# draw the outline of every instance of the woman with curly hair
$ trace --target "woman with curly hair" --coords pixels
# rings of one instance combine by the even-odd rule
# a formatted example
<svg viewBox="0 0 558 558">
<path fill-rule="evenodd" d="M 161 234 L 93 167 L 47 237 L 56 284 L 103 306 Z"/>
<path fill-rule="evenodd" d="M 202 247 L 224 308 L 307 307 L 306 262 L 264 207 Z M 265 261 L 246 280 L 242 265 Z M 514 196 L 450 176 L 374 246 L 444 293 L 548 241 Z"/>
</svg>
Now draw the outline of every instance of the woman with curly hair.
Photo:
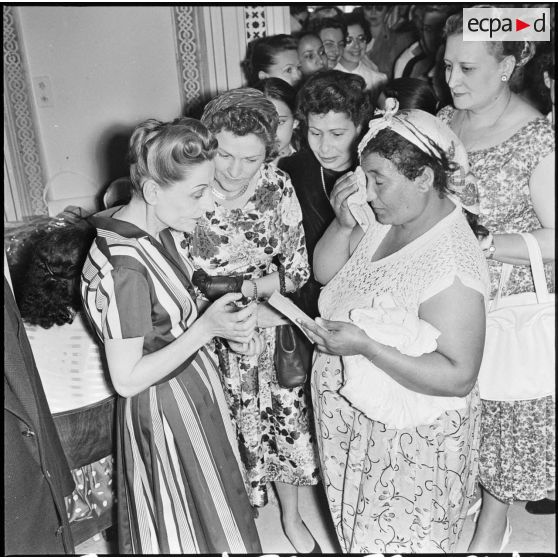
<svg viewBox="0 0 558 558">
<path fill-rule="evenodd" d="M 22 260 L 18 266 L 15 294 L 48 402 L 75 485 L 74 493 L 66 499 L 66 509 L 71 526 L 90 524 L 92 534 L 106 527 L 113 501 L 112 489 L 115 393 L 103 364 L 99 345 L 84 316 L 79 289 L 81 269 L 95 235 L 93 227 L 82 221 L 77 224 L 66 224 L 36 231 L 22 246 Z"/>
<path fill-rule="evenodd" d="M 221 366 L 222 378 L 233 421 L 236 426 L 241 457 L 247 476 L 252 506 L 264 506 L 268 500 L 268 483 L 274 483 L 280 501 L 284 532 L 298 553 L 319 552 L 319 548 L 300 516 L 298 502 L 299 486 L 315 485 L 319 479 L 304 387 L 284 388 L 279 385 L 274 362 L 276 326 L 287 322 L 265 302 L 274 291 L 293 291 L 306 282 L 309 273 L 300 206 L 289 177 L 270 163 L 277 154 L 278 114 L 272 102 L 260 91 L 248 87 L 225 92 L 207 104 L 201 120 L 215 135 L 218 141 L 215 176 L 211 188 L 216 204 L 215 210 L 205 214 L 192 235 L 174 234 L 179 251 L 207 274 L 199 284 L 209 299 L 223 291 L 236 291 L 258 300 L 258 326 L 265 343 L 261 355 L 243 356 L 233 353 L 227 345 L 219 340 L 215 343 Z"/>
<path fill-rule="evenodd" d="M 271 77 L 280 78 L 292 86 L 296 86 L 302 77 L 297 48 L 297 40 L 290 35 L 280 34 L 271 36 L 262 37 L 254 40 L 248 46 L 245 59 L 242 64 L 249 86 L 253 86 L 257 81 Z"/>
<path fill-rule="evenodd" d="M 107 209 L 91 218 L 98 230 L 82 272 L 81 294 L 90 318 L 103 343 L 113 385 L 119 395 L 117 414 L 118 435 L 117 470 L 119 547 L 122 554 L 185 554 L 258 553 L 262 552 L 238 462 L 236 442 L 220 381 L 216 359 L 210 345 L 214 336 L 228 338 L 231 347 L 249 354 L 257 348 L 255 305 L 240 309 L 233 303 L 241 298 L 238 294 L 225 294 L 199 314 L 191 278 L 192 264 L 177 255 L 169 230 L 192 231 L 201 215 L 214 206 L 210 186 L 213 175 L 217 141 L 204 125 L 192 118 L 180 118 L 167 123 L 151 119 L 140 124 L 131 135 L 129 153 L 132 196 L 128 204 Z"/>
<path fill-rule="evenodd" d="M 356 167 L 356 144 L 363 124 L 370 117 L 371 106 L 363 77 L 334 70 L 328 70 L 311 75 L 297 95 L 296 117 L 299 121 L 299 134 L 309 146 L 290 157 L 282 158 L 277 165 L 289 174 L 302 208 L 303 222 L 310 265 L 312 270 L 312 255 L 316 244 L 334 217 L 329 198 L 336 180 Z M 320 287 L 312 277 L 296 295 L 295 300 L 307 314 L 313 317 L 318 316 L 317 301 Z"/>
</svg>

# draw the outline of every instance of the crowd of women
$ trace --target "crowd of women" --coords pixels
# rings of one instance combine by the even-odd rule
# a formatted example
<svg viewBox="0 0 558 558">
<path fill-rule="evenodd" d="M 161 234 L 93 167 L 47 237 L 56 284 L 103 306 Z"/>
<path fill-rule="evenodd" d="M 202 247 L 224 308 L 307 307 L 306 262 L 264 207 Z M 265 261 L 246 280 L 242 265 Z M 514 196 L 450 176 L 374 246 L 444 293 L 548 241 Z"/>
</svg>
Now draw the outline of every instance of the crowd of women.
<svg viewBox="0 0 558 558">
<path fill-rule="evenodd" d="M 113 388 L 118 393 L 116 462 L 119 552 L 137 554 L 262 553 L 254 511 L 268 503 L 270 489 L 278 495 L 283 531 L 298 554 L 322 553 L 300 514 L 299 487 L 321 483 L 342 553 L 447 553 L 455 550 L 470 508 L 480 508 L 469 552 L 500 552 L 510 538 L 509 504 L 530 499 L 536 513 L 553 503 L 547 496 L 554 488 L 554 396 L 514 401 L 483 400 L 477 380 L 484 349 L 487 309 L 497 290 L 503 263 L 515 264 L 505 294 L 534 291 L 527 250 L 517 233 L 532 232 L 541 249 L 549 288 L 554 291 L 554 131 L 542 91 L 522 89 L 522 73 L 536 61 L 540 80 L 554 87 L 553 58 L 530 42 L 464 42 L 462 12 L 448 6 L 389 9 L 383 5 L 367 5 L 348 14 L 328 5 L 311 13 L 292 7 L 298 33 L 261 38 L 250 45 L 244 67 L 249 86 L 222 93 L 207 103 L 200 120 L 182 116 L 169 123 L 151 119 L 138 125 L 129 141 L 131 200 L 88 218 L 97 233 L 83 233 L 83 224 L 37 237 L 31 257 L 48 281 L 34 281 L 15 292 L 29 332 L 73 322 L 76 312 L 87 316 L 102 345 Z M 275 359 L 277 328 L 290 322 L 267 301 L 275 291 L 286 293 L 309 318 L 297 323 L 314 347 L 308 382 L 287 389 L 278 382 Z M 365 389 L 350 390 L 349 375 Z M 410 347 L 408 336 L 421 340 Z"/>
</svg>

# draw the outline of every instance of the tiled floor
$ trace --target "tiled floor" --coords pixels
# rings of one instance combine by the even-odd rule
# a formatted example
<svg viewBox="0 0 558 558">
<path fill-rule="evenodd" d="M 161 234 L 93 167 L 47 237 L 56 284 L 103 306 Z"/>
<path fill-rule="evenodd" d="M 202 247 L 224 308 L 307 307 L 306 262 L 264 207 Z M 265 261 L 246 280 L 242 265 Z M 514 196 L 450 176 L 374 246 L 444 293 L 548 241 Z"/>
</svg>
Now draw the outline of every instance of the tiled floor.
<svg viewBox="0 0 558 558">
<path fill-rule="evenodd" d="M 510 554 L 515 551 L 521 555 L 537 553 L 556 553 L 556 515 L 537 516 L 527 513 L 524 508 L 525 502 L 517 502 L 511 507 L 509 515 L 513 530 L 510 541 L 505 553 Z M 326 503 L 323 498 L 322 490 L 318 487 L 303 487 L 301 497 L 301 514 L 304 520 L 325 553 L 340 554 L 329 520 Z M 279 510 L 276 504 L 271 503 L 260 511 L 256 522 L 264 553 L 269 554 L 285 553 L 290 555 L 295 552 L 281 530 Z M 77 554 L 114 554 L 117 550 L 101 537 L 96 541 L 90 539 L 77 548 Z M 466 523 L 460 544 L 457 549 L 457 553 L 465 553 L 473 532 L 473 521 L 469 518 Z"/>
</svg>

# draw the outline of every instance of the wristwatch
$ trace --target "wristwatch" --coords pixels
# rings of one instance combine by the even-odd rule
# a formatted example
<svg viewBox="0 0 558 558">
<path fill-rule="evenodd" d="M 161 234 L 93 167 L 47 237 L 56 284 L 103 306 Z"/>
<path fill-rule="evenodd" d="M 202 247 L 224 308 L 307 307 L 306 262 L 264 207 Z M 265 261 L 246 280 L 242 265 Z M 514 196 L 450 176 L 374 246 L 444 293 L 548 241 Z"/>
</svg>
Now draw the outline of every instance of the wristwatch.
<svg viewBox="0 0 558 558">
<path fill-rule="evenodd" d="M 494 238 L 492 234 L 490 234 L 490 243 L 488 247 L 484 249 L 483 250 L 486 259 L 489 260 L 493 259 L 494 254 L 496 249 L 494 243 Z"/>
</svg>

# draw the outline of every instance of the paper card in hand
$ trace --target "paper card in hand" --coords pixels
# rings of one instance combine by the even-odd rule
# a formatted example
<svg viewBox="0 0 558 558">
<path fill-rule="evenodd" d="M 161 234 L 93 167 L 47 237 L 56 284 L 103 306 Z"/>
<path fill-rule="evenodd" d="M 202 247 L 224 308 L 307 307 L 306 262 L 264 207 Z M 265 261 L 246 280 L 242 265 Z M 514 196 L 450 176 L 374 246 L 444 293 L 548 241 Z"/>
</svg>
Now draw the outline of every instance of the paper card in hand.
<svg viewBox="0 0 558 558">
<path fill-rule="evenodd" d="M 304 323 L 314 323 L 314 321 L 304 312 L 299 308 L 289 299 L 281 295 L 278 291 L 274 291 L 270 298 L 268 299 L 268 303 L 299 327 L 306 337 L 309 339 L 305 331 L 300 326 L 296 320 L 300 320 Z"/>
</svg>

